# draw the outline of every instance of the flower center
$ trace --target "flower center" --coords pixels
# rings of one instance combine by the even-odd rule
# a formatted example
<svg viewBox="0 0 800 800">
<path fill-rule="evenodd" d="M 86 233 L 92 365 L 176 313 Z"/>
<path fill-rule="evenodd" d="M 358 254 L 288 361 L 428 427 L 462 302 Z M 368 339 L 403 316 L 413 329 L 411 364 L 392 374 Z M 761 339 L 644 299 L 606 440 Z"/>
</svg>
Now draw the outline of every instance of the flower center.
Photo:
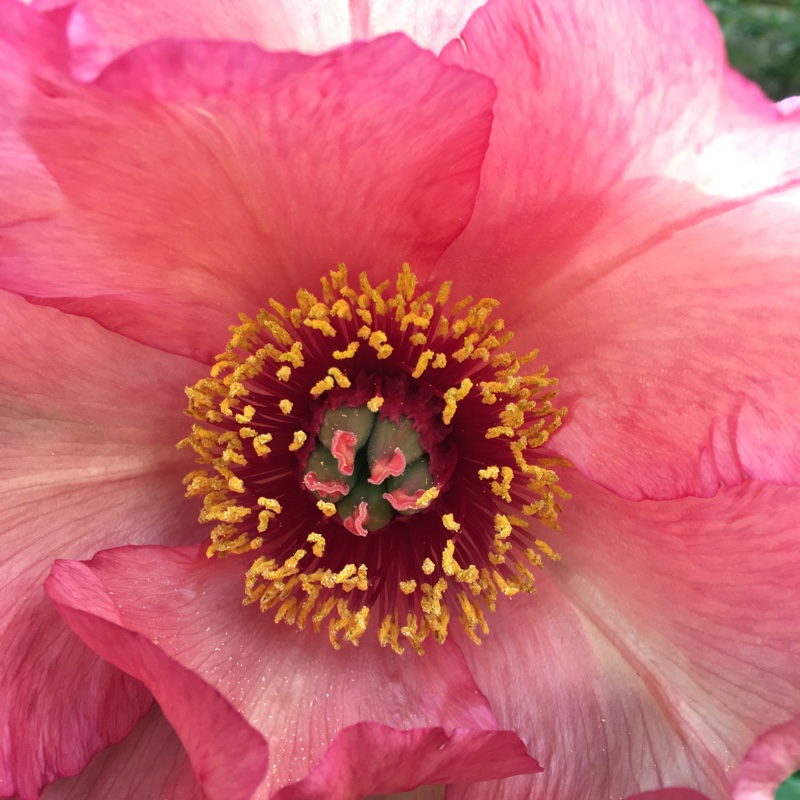
<svg viewBox="0 0 800 800">
<path fill-rule="evenodd" d="M 338 392 L 333 403 L 324 410 L 315 441 L 316 446 L 306 459 L 303 475 L 304 486 L 320 501 L 333 504 L 346 530 L 359 537 L 387 527 L 396 516 L 417 514 L 427 508 L 439 493 L 439 487 L 445 482 L 444 465 L 452 462 L 452 455 L 443 442 L 447 436 L 446 428 L 437 417 L 438 398 L 403 376 L 386 378 L 360 374 L 356 380 L 356 386 Z"/>
<path fill-rule="evenodd" d="M 453 616 L 475 642 L 488 628 L 483 611 L 494 610 L 497 596 L 535 591 L 531 567 L 542 567 L 542 553 L 555 561 L 559 557 L 529 529 L 532 521 L 557 529 L 558 500 L 566 496 L 552 467 L 564 462 L 541 451 L 567 411 L 553 406 L 556 382 L 543 370 L 526 370 L 536 353 L 516 356 L 502 320 L 490 320 L 497 303 L 492 300 L 449 302 L 450 283 L 443 284 L 435 295 L 418 292 L 416 278 L 404 264 L 393 296 L 386 297 L 389 281 L 373 288 L 364 273 L 357 289 L 350 287 L 344 266 L 322 279 L 322 299 L 300 289 L 297 308 L 287 309 L 272 299 L 255 320 L 242 315 L 225 352 L 218 357 L 209 377 L 188 388 L 189 412 L 198 422 L 181 445 L 194 448 L 201 468 L 186 476 L 187 496 L 202 496 L 201 522 L 211 522 L 208 557 L 256 554 L 247 561 L 244 602 L 275 610 L 275 620 L 319 630 L 326 624 L 331 644 L 357 643 L 377 614 L 379 641 L 401 653 L 406 641 L 419 653 L 428 636 L 443 642 Z"/>
</svg>

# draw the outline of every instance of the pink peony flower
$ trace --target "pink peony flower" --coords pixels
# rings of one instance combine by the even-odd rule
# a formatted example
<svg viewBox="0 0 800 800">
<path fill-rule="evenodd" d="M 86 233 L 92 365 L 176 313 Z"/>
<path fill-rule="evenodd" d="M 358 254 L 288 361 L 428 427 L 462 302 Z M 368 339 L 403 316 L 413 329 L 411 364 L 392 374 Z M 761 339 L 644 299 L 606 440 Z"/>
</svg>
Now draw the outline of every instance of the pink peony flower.
<svg viewBox="0 0 800 800">
<path fill-rule="evenodd" d="M 614 0 L 601 15 L 589 0 L 500 0 L 412 4 L 266 4 L 54 2 L 33 10 L 13 0 L 0 0 L 1 181 L 0 295 L 3 552 L 0 795 L 48 798 L 351 798 L 447 783 L 446 798 L 636 798 L 640 800 L 755 799 L 797 767 L 798 662 L 800 417 L 797 413 L 800 115 L 777 107 L 727 67 L 716 22 L 698 1 Z M 519 355 L 538 347 L 536 362 L 507 355 L 500 315 Z M 371 289 L 387 279 L 388 312 Z M 182 414 L 187 386 L 196 426 Z M 473 294 L 472 316 L 453 301 Z"/>
</svg>

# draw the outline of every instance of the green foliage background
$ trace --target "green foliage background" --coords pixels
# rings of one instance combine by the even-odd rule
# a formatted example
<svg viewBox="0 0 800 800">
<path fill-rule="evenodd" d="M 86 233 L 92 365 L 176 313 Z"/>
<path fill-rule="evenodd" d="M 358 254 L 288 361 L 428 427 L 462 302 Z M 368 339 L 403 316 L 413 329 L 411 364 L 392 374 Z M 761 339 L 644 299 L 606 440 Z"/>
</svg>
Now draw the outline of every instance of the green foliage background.
<svg viewBox="0 0 800 800">
<path fill-rule="evenodd" d="M 798 800 L 800 797 L 800 771 L 785 781 L 778 790 L 775 796 L 775 800 Z"/>
<path fill-rule="evenodd" d="M 717 16 L 724 33 L 730 61 L 735 68 L 760 85 L 767 95 L 776 100 L 800 93 L 800 0 L 708 0 L 708 4 Z"/>
</svg>

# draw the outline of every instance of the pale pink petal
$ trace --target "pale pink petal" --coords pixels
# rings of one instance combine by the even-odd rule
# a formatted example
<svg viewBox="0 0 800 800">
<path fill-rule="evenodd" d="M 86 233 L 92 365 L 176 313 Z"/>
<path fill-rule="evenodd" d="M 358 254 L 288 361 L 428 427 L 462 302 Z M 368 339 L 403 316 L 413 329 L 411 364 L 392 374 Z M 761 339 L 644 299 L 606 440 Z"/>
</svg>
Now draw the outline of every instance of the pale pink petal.
<svg viewBox="0 0 800 800">
<path fill-rule="evenodd" d="M 3 547 L 0 556 L 4 590 L 0 596 L 0 647 L 4 655 L 0 677 L 0 795 L 18 792 L 22 798 L 34 798 L 45 782 L 76 773 L 101 748 L 122 738 L 151 703 L 151 696 L 135 681 L 96 658 L 67 628 L 42 592 L 42 583 L 56 557 L 86 558 L 102 547 L 131 542 L 183 542 L 198 537 L 195 508 L 182 498 L 181 476 L 192 468 L 190 455 L 176 452 L 175 444 L 187 429 L 181 413 L 183 384 L 195 381 L 199 371 L 194 363 L 138 345 L 104 330 L 94 322 L 36 306 L 0 291 L 0 473 Z"/>
<path fill-rule="evenodd" d="M 416 0 L 400 0 L 390 3 L 379 0 L 357 0 L 349 3 L 351 10 L 351 35 L 353 39 L 368 39 L 397 30 L 408 35 L 420 46 L 437 53 L 452 40 L 458 38 L 473 12 L 484 4 L 487 0 L 431 0 L 421 3 Z"/>
<path fill-rule="evenodd" d="M 542 757 L 543 774 L 530 778 L 511 778 L 494 787 L 463 789 L 455 798 L 494 797 L 507 800 L 536 793 L 537 800 L 559 800 L 576 797 L 625 797 L 636 792 L 673 787 L 691 788 L 717 800 L 729 797 L 736 771 L 754 737 L 800 708 L 797 666 L 800 661 L 800 642 L 796 634 L 800 594 L 797 531 L 798 489 L 750 484 L 724 489 L 712 500 L 626 501 L 572 473 L 566 483 L 573 496 L 562 515 L 563 533 L 545 537 L 563 557 L 559 563 L 548 563 L 537 579 L 537 596 L 508 600 L 489 621 L 491 631 L 481 648 L 463 648 L 473 674 L 492 705 L 502 727 L 519 732 L 530 751 Z"/>
<path fill-rule="evenodd" d="M 786 98 L 776 104 L 779 111 L 783 114 L 788 116 L 794 113 L 800 109 L 800 95 Z"/>
<path fill-rule="evenodd" d="M 308 777 L 308 782 L 292 789 L 301 797 L 330 780 L 329 793 L 315 796 L 335 799 L 334 786 L 352 786 L 352 792 L 401 791 L 423 782 L 441 782 L 461 773 L 486 778 L 539 770 L 515 735 L 499 730 L 484 696 L 476 689 L 459 649 L 451 644 L 429 648 L 423 659 L 410 651 L 401 656 L 380 647 L 375 634 L 365 636 L 357 649 L 349 645 L 335 652 L 326 635 L 274 623 L 272 614 L 263 614 L 254 606 L 242 607 L 244 573 L 252 558 L 236 557 L 209 560 L 192 549 L 145 547 L 105 551 L 86 564 L 60 561 L 48 584 L 63 613 L 84 639 L 106 657 L 115 656 L 117 645 L 99 641 L 89 617 L 76 609 L 86 608 L 101 621 L 111 611 L 118 616 L 117 638 L 139 641 L 141 648 L 157 642 L 162 667 L 144 678 L 192 756 L 192 727 L 168 706 L 174 699 L 163 695 L 163 670 L 178 664 L 191 676 L 198 675 L 224 695 L 270 743 L 270 766 L 263 789 L 266 793 Z M 126 651 L 124 657 L 113 657 L 118 665 L 131 658 L 134 674 L 140 654 Z M 386 768 L 377 771 L 364 760 L 371 755 Z M 425 766 L 415 779 L 405 762 Z M 363 735 L 375 737 L 369 750 L 364 750 Z"/>
<path fill-rule="evenodd" d="M 206 800 L 198 783 L 181 743 L 156 705 L 140 721 L 122 742 L 99 753 L 78 776 L 62 779 L 47 787 L 40 800 L 145 800 Z"/>
<path fill-rule="evenodd" d="M 592 286 L 562 299 L 540 327 L 539 346 L 562 383 L 560 399 L 572 411 L 556 446 L 586 475 L 627 497 L 667 498 L 689 494 L 711 496 L 722 485 L 733 485 L 749 478 L 785 484 L 800 483 L 800 417 L 797 413 L 800 375 L 795 368 L 800 347 L 800 227 L 796 224 L 800 207 L 799 188 L 697 223 L 632 256 Z"/>
<path fill-rule="evenodd" d="M 573 408 L 571 434 L 558 443 L 586 474 L 629 497 L 673 497 L 688 493 L 713 494 L 717 486 L 750 476 L 770 481 L 797 482 L 798 419 L 789 403 L 800 391 L 796 369 L 783 370 L 787 350 L 796 351 L 800 302 L 796 288 L 798 241 L 796 185 L 800 179 L 800 119 L 785 116 L 754 87 L 728 69 L 718 25 L 700 0 L 663 3 L 622 0 L 599 15 L 592 0 L 493 0 L 474 14 L 462 38 L 444 50 L 443 60 L 480 71 L 496 80 L 499 98 L 479 195 L 470 225 L 443 258 L 436 277 L 457 277 L 460 290 L 497 296 L 521 346 L 538 346 Z M 760 454 L 753 442 L 765 440 Z"/>
<path fill-rule="evenodd" d="M 501 271 L 512 284 L 518 278 L 535 290 L 530 297 L 509 297 L 509 301 L 538 311 L 550 307 L 562 279 L 590 281 L 600 267 L 702 208 L 716 208 L 722 201 L 747 198 L 800 177 L 800 144 L 797 140 L 798 125 L 783 119 L 774 104 L 727 66 L 722 38 L 714 16 L 700 0 L 678 0 L 669 4 L 621 0 L 600 15 L 591 0 L 491 0 L 474 14 L 461 38 L 445 48 L 441 60 L 481 72 L 495 80 L 499 92 L 489 154 L 484 165 L 481 188 L 471 225 L 452 249 L 447 263 L 478 259 L 483 270 L 468 277 L 478 289 Z"/>
<path fill-rule="evenodd" d="M 99 655 L 143 682 L 156 696 L 167 719 L 179 733 L 198 780 L 209 800 L 248 800 L 261 780 L 268 762 L 268 746 L 260 734 L 251 727 L 225 697 L 198 676 L 165 653 L 156 640 L 126 628 L 118 609 L 119 599 L 107 592 L 99 580 L 83 562 L 57 561 L 46 583 L 48 595 L 72 629 Z M 148 573 L 141 577 L 152 583 L 158 576 L 158 564 L 148 563 Z"/>
<path fill-rule="evenodd" d="M 76 4 L 68 29 L 74 73 L 82 80 L 92 80 L 112 61 L 127 51 L 147 42 L 168 37 L 201 39 L 234 40 L 253 43 L 270 50 L 295 50 L 308 53 L 319 53 L 353 41 L 347 0 L 305 0 L 301 3 L 284 0 L 240 0 L 217 2 L 210 0 L 172 0 L 168 4 L 144 0 L 133 5 L 112 0 L 82 0 Z"/>
<path fill-rule="evenodd" d="M 368 268 L 378 281 L 408 260 L 421 277 L 466 224 L 473 204 L 489 131 L 494 90 L 488 79 L 443 65 L 399 35 L 317 57 L 266 53 L 253 46 L 216 42 L 161 42 L 133 52 L 109 67 L 93 85 L 77 85 L 64 75 L 31 83 L 23 132 L 64 195 L 57 204 L 49 195 L 44 205 L 31 193 L 26 208 L 17 211 L 3 246 L 9 269 L 0 275 L 3 287 L 75 314 L 91 316 L 105 326 L 163 349 L 207 358 L 222 349 L 239 311 L 254 313 L 271 295 L 289 303 L 300 286 L 319 291 L 319 278 L 343 261 L 355 271 Z"/>
<path fill-rule="evenodd" d="M 166 37 L 229 39 L 252 42 L 270 50 L 293 50 L 309 53 L 318 53 L 358 40 L 369 40 L 386 33 L 403 32 L 424 48 L 437 52 L 460 33 L 472 13 L 485 0 L 432 0 L 422 4 L 409 0 L 399 0 L 390 4 L 368 0 L 305 0 L 301 3 L 284 0 L 248 0 L 234 3 L 176 0 L 167 4 L 144 0 L 134 6 L 109 0 L 81 0 L 75 7 L 68 30 L 75 73 L 83 79 L 93 79 L 111 61 L 127 50 L 151 40 Z M 39 7 L 66 4 L 61 1 L 33 4 Z"/>
<path fill-rule="evenodd" d="M 747 752 L 736 781 L 733 794 L 733 800 L 773 800 L 777 788 L 796 771 L 800 769 L 800 717 L 795 717 L 789 721 L 773 728 L 760 736 Z"/>
</svg>

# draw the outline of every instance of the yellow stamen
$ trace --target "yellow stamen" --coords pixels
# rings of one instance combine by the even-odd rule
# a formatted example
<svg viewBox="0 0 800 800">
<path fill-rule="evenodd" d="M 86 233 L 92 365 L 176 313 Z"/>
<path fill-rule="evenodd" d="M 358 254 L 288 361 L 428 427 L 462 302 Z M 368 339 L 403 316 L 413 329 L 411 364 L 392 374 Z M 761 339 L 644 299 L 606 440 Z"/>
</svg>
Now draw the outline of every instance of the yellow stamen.
<svg viewBox="0 0 800 800">
<path fill-rule="evenodd" d="M 442 516 L 442 522 L 445 528 L 450 531 L 455 532 L 459 531 L 461 527 L 459 523 L 455 521 L 453 513 L 449 513 Z"/>
<path fill-rule="evenodd" d="M 340 388 L 350 388 L 351 382 L 343 372 L 337 368 L 331 367 L 328 371 L 328 373 L 335 381 Z"/>
<path fill-rule="evenodd" d="M 393 350 L 392 346 L 386 343 L 387 341 L 387 335 L 382 331 L 373 331 L 369 337 L 369 344 L 377 353 L 378 359 L 386 359 L 392 354 Z"/>
<path fill-rule="evenodd" d="M 332 376 L 328 375 L 315 384 L 310 391 L 311 396 L 316 398 L 328 391 L 334 388 L 335 382 Z"/>
<path fill-rule="evenodd" d="M 272 441 L 272 436 L 268 433 L 264 433 L 256 436 L 253 440 L 253 447 L 258 456 L 266 456 L 272 451 L 267 445 L 268 442 Z"/>
<path fill-rule="evenodd" d="M 399 635 L 399 627 L 397 619 L 397 611 L 392 615 L 385 615 L 378 633 L 379 642 L 383 646 L 389 645 L 396 653 L 401 654 L 404 652 L 404 648 L 398 643 Z"/>
<path fill-rule="evenodd" d="M 359 347 L 360 343 L 356 341 L 351 341 L 345 350 L 334 350 L 332 354 L 335 359 L 340 360 L 350 359 L 354 357 Z"/>
<path fill-rule="evenodd" d="M 335 504 L 321 500 L 319 500 L 316 505 L 319 510 L 327 517 L 333 517 L 336 513 L 336 508 Z"/>
<path fill-rule="evenodd" d="M 297 451 L 301 449 L 307 440 L 307 434 L 303 431 L 296 431 L 293 435 L 293 442 L 287 447 L 291 451 Z"/>
<path fill-rule="evenodd" d="M 313 554 L 319 558 L 323 557 L 326 544 L 326 541 L 322 535 L 318 533 L 312 533 L 307 537 L 307 541 L 313 544 L 312 550 Z"/>
<path fill-rule="evenodd" d="M 439 493 L 438 487 L 431 487 L 422 494 L 416 502 L 416 507 L 422 509 L 426 508 L 438 497 Z"/>
<path fill-rule="evenodd" d="M 466 397 L 473 385 L 472 381 L 468 377 L 461 381 L 460 387 L 453 387 L 449 389 L 444 393 L 444 397 L 446 405 L 442 415 L 442 419 L 446 426 L 450 424 L 457 410 L 457 403 Z"/>
<path fill-rule="evenodd" d="M 225 351 L 216 358 L 209 375 L 186 390 L 190 414 L 197 423 L 179 446 L 193 449 L 202 468 L 189 472 L 184 481 L 186 496 L 203 498 L 200 520 L 212 524 L 208 556 L 268 551 L 254 561 L 245 578 L 245 603 L 257 602 L 262 610 L 271 610 L 275 620 L 303 628 L 308 620 L 316 632 L 325 624 L 333 647 L 358 643 L 369 625 L 370 608 L 358 595 L 370 589 L 366 563 L 330 563 L 333 555 L 322 533 L 300 532 L 307 540 L 290 557 L 270 558 L 297 523 L 275 519 L 288 499 L 283 478 L 297 466 L 271 462 L 262 471 L 260 459 L 288 458 L 285 448 L 269 448 L 275 435 L 301 458 L 330 391 L 339 404 L 341 391 L 355 390 L 374 414 L 383 408 L 400 376 L 429 396 L 454 442 L 473 437 L 469 420 L 453 426 L 456 414 L 479 407 L 488 464 L 468 468 L 465 480 L 488 481 L 492 492 L 475 490 L 492 503 L 493 529 L 485 530 L 485 516 L 455 518 L 454 513 L 438 513 L 449 538 L 439 556 L 425 558 L 407 579 L 392 578 L 387 610 L 377 628 L 380 643 L 402 653 L 406 642 L 419 654 L 426 639 L 444 642 L 452 616 L 475 642 L 488 630 L 483 612 L 494 609 L 497 596 L 535 591 L 533 571 L 561 556 L 529 530 L 532 519 L 558 531 L 559 503 L 570 496 L 559 486 L 555 468 L 567 465 L 562 459 L 542 458 L 536 452 L 558 428 L 567 410 L 553 406 L 557 384 L 544 368 L 532 373 L 525 368 L 536 356 L 535 352 L 519 355 L 506 348 L 511 338 L 501 319 L 492 319 L 498 301 L 466 299 L 450 306 L 450 282 L 432 292 L 420 291 L 408 265 L 403 265 L 392 293 L 389 280 L 373 287 L 365 273 L 350 287 L 346 268 L 342 265 L 321 280 L 321 295 L 300 289 L 293 309 L 273 301 L 253 319 L 241 314 Z M 321 530 L 340 530 L 335 503 L 319 500 Z M 440 483 L 422 492 L 413 511 L 423 511 L 452 487 Z M 438 385 L 435 370 L 445 370 L 450 385 Z M 482 555 L 476 548 L 484 537 L 483 562 L 468 563 Z"/>
<path fill-rule="evenodd" d="M 255 413 L 255 408 L 251 405 L 246 405 L 240 414 L 235 414 L 234 419 L 240 424 L 246 424 L 252 421 L 253 417 Z"/>
</svg>

